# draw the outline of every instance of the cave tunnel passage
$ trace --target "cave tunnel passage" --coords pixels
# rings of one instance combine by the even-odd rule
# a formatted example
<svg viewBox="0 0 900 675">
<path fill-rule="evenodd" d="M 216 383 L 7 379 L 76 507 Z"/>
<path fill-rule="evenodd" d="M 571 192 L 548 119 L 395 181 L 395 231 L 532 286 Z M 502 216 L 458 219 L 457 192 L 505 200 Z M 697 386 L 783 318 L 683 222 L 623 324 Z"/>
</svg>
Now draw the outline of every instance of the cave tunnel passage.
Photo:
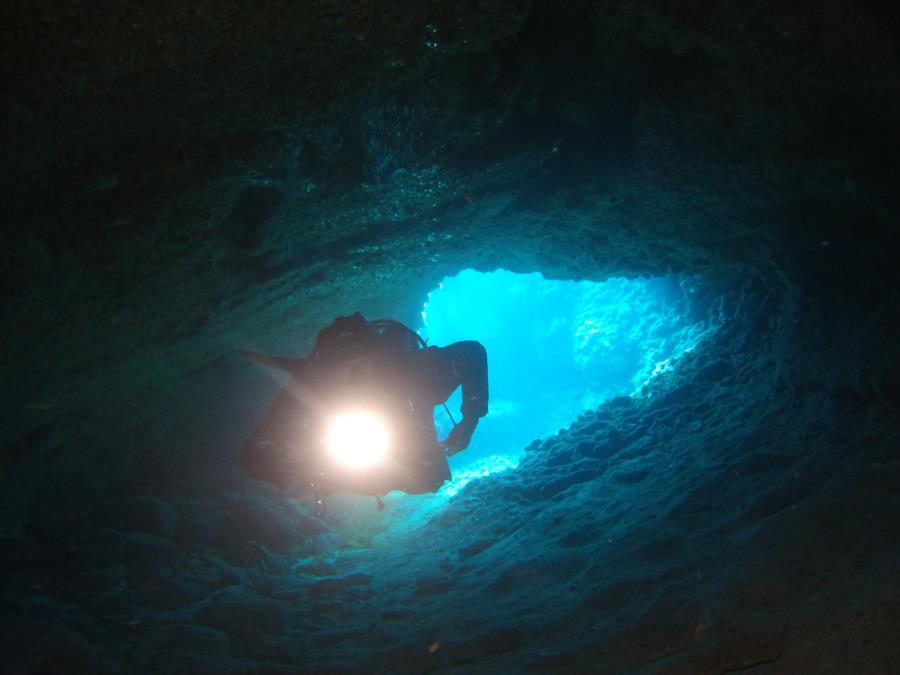
<svg viewBox="0 0 900 675">
<path fill-rule="evenodd" d="M 686 315 L 686 304 L 697 280 L 693 277 L 612 278 L 602 282 L 545 279 L 540 273 L 518 274 L 503 269 L 485 274 L 469 269 L 444 280 L 429 296 L 422 313 L 423 325 L 418 332 L 432 344 L 440 346 L 459 340 L 476 339 L 486 346 L 489 356 L 491 398 L 489 415 L 482 420 L 469 448 L 450 460 L 455 473 L 464 475 L 478 464 L 513 466 L 527 445 L 565 428 L 581 414 L 615 397 L 640 395 L 650 379 L 671 368 L 683 353 L 692 349 L 715 327 Z M 444 410 L 437 409 L 435 417 L 439 435 L 446 436 L 451 424 Z M 448 404 L 451 412 L 457 416 L 462 396 L 458 390 Z M 452 492 L 460 488 L 458 481 L 447 488 Z"/>
<path fill-rule="evenodd" d="M 468 448 L 450 459 L 453 478 L 434 496 L 408 497 L 394 492 L 388 500 L 391 512 L 383 519 L 372 519 L 369 525 L 377 530 L 412 527 L 432 514 L 473 480 L 517 466 L 524 449 L 534 440 L 546 438 L 569 426 L 580 414 L 618 396 L 642 396 L 653 377 L 674 368 L 680 356 L 694 348 L 719 327 L 715 321 L 691 312 L 691 299 L 699 279 L 693 275 L 627 279 L 615 277 L 602 282 L 545 279 L 541 273 L 517 274 L 503 269 L 487 273 L 468 269 L 443 280 L 424 303 L 419 333 L 430 345 L 443 346 L 459 340 L 478 340 L 488 349 L 490 392 L 489 414 L 481 420 Z M 340 519 L 345 527 L 358 528 L 372 507 L 364 499 L 332 498 L 338 513 L 356 503 L 353 514 Z M 438 406 L 434 420 L 440 439 L 446 436 L 452 425 L 446 410 Z M 462 394 L 458 389 L 448 402 L 449 413 L 458 421 Z"/>
</svg>

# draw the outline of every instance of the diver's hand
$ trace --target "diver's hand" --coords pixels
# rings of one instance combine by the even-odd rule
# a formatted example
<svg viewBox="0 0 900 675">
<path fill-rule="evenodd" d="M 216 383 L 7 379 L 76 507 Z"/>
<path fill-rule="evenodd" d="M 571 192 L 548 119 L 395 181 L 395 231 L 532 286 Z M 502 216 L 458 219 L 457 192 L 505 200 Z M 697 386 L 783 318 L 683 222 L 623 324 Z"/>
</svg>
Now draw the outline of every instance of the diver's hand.
<svg viewBox="0 0 900 675">
<path fill-rule="evenodd" d="M 441 446 L 445 449 L 447 456 L 452 456 L 463 450 L 468 446 L 477 423 L 476 419 L 468 419 L 464 417 L 459 423 L 455 425 L 446 438 L 441 442 Z"/>
</svg>

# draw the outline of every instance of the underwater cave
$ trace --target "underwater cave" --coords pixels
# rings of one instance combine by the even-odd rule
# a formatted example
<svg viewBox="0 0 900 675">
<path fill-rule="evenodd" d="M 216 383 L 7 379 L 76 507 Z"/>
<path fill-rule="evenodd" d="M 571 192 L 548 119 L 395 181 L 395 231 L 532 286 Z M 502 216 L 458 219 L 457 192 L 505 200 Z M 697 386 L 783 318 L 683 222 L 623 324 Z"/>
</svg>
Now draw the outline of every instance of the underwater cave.
<svg viewBox="0 0 900 675">
<path fill-rule="evenodd" d="M 354 3 L 96 5 L 10 2 L 0 12 L 4 29 L 3 230 L 2 425 L 0 429 L 0 673 L 395 674 L 581 673 L 663 675 L 895 672 L 900 661 L 900 289 L 896 261 L 900 259 L 900 12 L 857 0 L 821 3 L 504 2 L 423 3 L 364 0 Z M 435 346 L 476 339 L 487 348 L 490 402 L 467 448 L 449 459 L 453 478 L 432 494 L 328 494 L 321 509 L 308 490 L 255 478 L 242 468 L 240 451 L 292 378 L 244 357 L 241 350 L 287 358 L 311 354 L 320 329 L 357 311 L 369 319 L 399 320 Z M 438 438 L 450 432 L 461 405 L 459 393 L 434 415 Z"/>
</svg>

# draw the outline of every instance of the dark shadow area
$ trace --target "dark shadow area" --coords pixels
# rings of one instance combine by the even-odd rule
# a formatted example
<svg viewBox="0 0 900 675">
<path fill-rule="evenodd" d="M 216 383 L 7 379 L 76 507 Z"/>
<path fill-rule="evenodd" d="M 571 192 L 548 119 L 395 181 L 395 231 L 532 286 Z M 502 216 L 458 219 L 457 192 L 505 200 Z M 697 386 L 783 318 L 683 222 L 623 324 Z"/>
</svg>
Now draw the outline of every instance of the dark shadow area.
<svg viewBox="0 0 900 675">
<path fill-rule="evenodd" d="M 127 0 L 114 6 L 43 2 L 7 3 L 1 10 L 5 120 L 0 133 L 4 227 L 0 231 L 0 649 L 3 672 L 113 674 L 585 673 L 659 675 L 894 672 L 899 661 L 900 401 L 898 185 L 898 11 L 867 2 L 705 4 L 625 2 L 321 3 L 142 5 Z M 469 267 L 481 273 L 508 270 L 507 296 L 485 290 L 428 324 L 436 341 L 494 338 L 494 406 L 450 487 L 434 495 L 386 497 L 381 512 L 372 497 L 334 496 L 322 517 L 307 497 L 243 474 L 237 456 L 284 383 L 237 350 L 296 357 L 309 353 L 319 329 L 356 311 L 418 327 L 427 293 Z M 545 293 L 513 279 L 514 272 L 571 284 Z M 617 288 L 617 300 L 586 289 L 585 281 Z M 523 328 L 499 338 L 498 325 Z"/>
</svg>

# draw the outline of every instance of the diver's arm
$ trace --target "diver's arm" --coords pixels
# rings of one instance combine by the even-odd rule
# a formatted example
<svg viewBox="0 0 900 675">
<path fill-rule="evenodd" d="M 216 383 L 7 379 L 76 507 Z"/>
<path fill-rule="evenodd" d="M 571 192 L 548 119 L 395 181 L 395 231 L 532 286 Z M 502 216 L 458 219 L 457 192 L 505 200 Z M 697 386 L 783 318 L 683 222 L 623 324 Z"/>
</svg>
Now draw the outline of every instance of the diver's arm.
<svg viewBox="0 0 900 675">
<path fill-rule="evenodd" d="M 476 420 L 486 415 L 488 411 L 488 387 L 487 356 L 485 348 L 478 341 L 463 341 L 452 344 L 446 348 L 450 353 L 453 372 L 462 387 L 462 401 L 461 412 L 464 418 L 471 418 Z"/>
<path fill-rule="evenodd" d="M 485 348 L 478 341 L 462 341 L 450 345 L 444 349 L 456 380 L 462 387 L 461 421 L 455 426 L 443 443 L 449 456 L 466 449 L 479 419 L 487 414 L 489 393 L 488 386 L 487 357 Z"/>
</svg>

